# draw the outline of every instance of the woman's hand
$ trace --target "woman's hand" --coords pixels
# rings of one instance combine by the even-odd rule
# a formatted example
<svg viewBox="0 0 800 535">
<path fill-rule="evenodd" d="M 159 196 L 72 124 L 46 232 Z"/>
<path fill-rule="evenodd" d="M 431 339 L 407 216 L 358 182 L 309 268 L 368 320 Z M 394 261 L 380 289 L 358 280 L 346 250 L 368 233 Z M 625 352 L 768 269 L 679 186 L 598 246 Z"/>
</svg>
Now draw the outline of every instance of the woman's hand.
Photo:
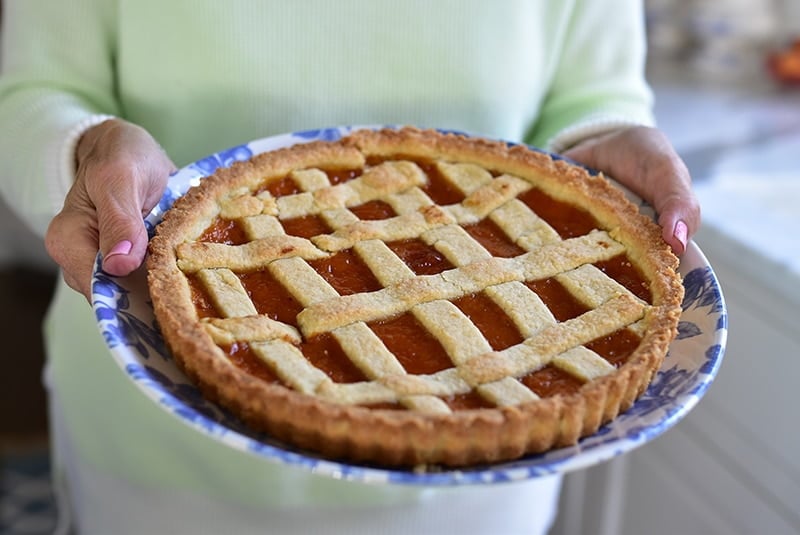
<svg viewBox="0 0 800 535">
<path fill-rule="evenodd" d="M 161 197 L 169 175 L 176 168 L 156 141 L 142 128 L 119 119 L 111 119 L 89 129 L 81 138 L 76 149 L 77 174 L 75 182 L 67 195 L 61 212 L 54 217 L 46 233 L 45 242 L 48 253 L 61 267 L 67 285 L 91 299 L 91 274 L 98 250 L 103 254 L 103 271 L 116 276 L 125 276 L 140 266 L 145 256 L 148 238 L 143 222 L 143 215 L 149 213 Z"/>
<path fill-rule="evenodd" d="M 656 210 L 664 239 L 678 256 L 684 252 L 689 240 L 699 228 L 701 218 L 699 205 L 691 187 L 691 177 L 685 165 L 663 133 L 656 129 L 647 127 L 633 127 L 615 131 L 585 140 L 564 152 L 563 155 L 575 161 L 605 173 L 630 189 L 651 204 Z"/>
</svg>

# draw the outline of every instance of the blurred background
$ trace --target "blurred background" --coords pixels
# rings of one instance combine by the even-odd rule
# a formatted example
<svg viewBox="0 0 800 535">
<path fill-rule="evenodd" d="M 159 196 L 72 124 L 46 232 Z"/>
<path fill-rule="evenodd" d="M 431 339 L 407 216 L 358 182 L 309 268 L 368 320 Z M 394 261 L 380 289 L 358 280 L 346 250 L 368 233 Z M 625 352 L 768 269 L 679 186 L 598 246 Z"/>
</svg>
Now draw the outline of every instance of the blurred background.
<svg viewBox="0 0 800 535">
<path fill-rule="evenodd" d="M 795 412 L 796 378 L 800 376 L 800 335 L 795 314 L 800 306 L 800 106 L 800 0 L 646 0 L 649 45 L 648 76 L 656 96 L 656 117 L 690 168 L 703 208 L 704 226 L 694 240 L 709 259 L 721 283 L 729 314 L 728 346 L 722 367 L 707 396 L 680 424 L 655 441 L 619 459 L 566 477 L 555 534 L 800 534 L 800 430 Z M 6 344 L 0 390 L 0 530 L 13 527 L 16 533 L 48 533 L 53 525 L 47 471 L 47 422 L 41 376 L 43 359 L 40 326 L 57 273 L 38 239 L 23 226 L 7 205 L 0 200 L 0 335 Z"/>
<path fill-rule="evenodd" d="M 703 208 L 703 226 L 694 240 L 709 260 L 721 284 L 729 315 L 727 350 L 717 378 L 700 404 L 677 426 L 645 446 L 611 462 L 567 476 L 556 534 L 799 534 L 800 527 L 800 429 L 798 425 L 795 378 L 800 372 L 800 337 L 796 312 L 800 306 L 800 97 L 800 0 L 646 0 L 649 45 L 648 76 L 655 94 L 657 120 L 689 167 Z"/>
</svg>

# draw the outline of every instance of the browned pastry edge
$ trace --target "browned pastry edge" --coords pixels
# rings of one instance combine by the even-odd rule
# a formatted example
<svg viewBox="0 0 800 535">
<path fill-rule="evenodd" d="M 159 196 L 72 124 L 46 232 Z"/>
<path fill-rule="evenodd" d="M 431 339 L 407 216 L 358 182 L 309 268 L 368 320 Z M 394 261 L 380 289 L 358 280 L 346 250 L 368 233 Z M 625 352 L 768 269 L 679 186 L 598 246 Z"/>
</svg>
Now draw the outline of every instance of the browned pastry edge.
<svg viewBox="0 0 800 535">
<path fill-rule="evenodd" d="M 462 466 L 501 461 L 574 444 L 629 408 L 646 389 L 676 335 L 683 289 L 676 271 L 678 261 L 661 238 L 660 229 L 602 176 L 592 176 L 581 168 L 521 146 L 407 127 L 400 130 L 358 131 L 339 143 L 314 142 L 262 154 L 219 171 L 176 201 L 159 226 L 151 243 L 147 262 L 149 286 L 155 314 L 165 340 L 179 367 L 199 386 L 206 397 L 230 409 L 252 427 L 288 443 L 329 457 L 389 466 L 413 466 L 428 465 Z M 548 194 L 589 210 L 612 235 L 627 246 L 629 256 L 650 281 L 653 303 L 645 317 L 648 326 L 638 348 L 616 372 L 584 384 L 576 394 L 556 396 L 509 407 L 458 411 L 448 415 L 424 415 L 410 411 L 381 410 L 329 403 L 253 377 L 232 365 L 197 321 L 186 278 L 177 267 L 175 249 L 178 243 L 198 235 L 219 211 L 217 199 L 242 188 L 253 188 L 265 179 L 285 177 L 292 169 L 310 167 L 351 167 L 363 164 L 363 154 L 392 156 L 399 153 L 405 154 L 470 162 L 530 180 Z"/>
</svg>

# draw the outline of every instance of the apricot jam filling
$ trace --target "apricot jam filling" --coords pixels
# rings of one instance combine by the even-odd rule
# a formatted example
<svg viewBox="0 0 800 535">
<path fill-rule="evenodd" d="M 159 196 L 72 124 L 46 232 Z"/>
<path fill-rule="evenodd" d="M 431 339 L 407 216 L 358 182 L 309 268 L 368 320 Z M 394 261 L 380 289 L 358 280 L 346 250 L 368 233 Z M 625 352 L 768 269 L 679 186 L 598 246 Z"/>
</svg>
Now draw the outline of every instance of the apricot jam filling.
<svg viewBox="0 0 800 535">
<path fill-rule="evenodd" d="M 425 329 L 419 321 L 410 313 L 405 313 L 388 319 L 370 323 L 369 327 L 375 332 L 387 348 L 394 353 L 399 362 L 408 373 L 420 375 L 425 374 L 432 374 L 453 367 L 453 363 L 438 340 Z"/>
<path fill-rule="evenodd" d="M 519 331 L 501 308 L 484 293 L 469 294 L 458 299 L 453 302 L 472 322 L 488 341 L 493 350 L 499 351 L 522 342 L 523 338 Z"/>
<path fill-rule="evenodd" d="M 451 368 L 453 364 L 442 345 L 410 312 L 367 324 L 408 373 L 429 375 Z M 473 322 L 495 352 L 523 342 L 523 336 L 506 313 L 484 291 L 464 296 L 452 302 Z M 361 257 L 352 249 L 345 249 L 323 259 L 307 261 L 341 296 L 380 290 L 382 286 Z M 263 270 L 237 274 L 258 313 L 297 328 L 297 317 L 303 307 L 267 270 Z M 517 196 L 564 239 L 582 236 L 599 226 L 589 212 L 553 198 L 534 187 Z M 299 347 L 309 362 L 340 384 L 368 380 L 346 355 L 333 335 L 326 333 L 302 341 Z M 418 276 L 435 275 L 454 267 L 442 253 L 419 238 L 388 242 L 387 246 Z M 524 281 L 525 285 L 537 294 L 560 323 L 588 312 L 588 307 L 575 298 L 556 278 Z M 581 387 L 581 381 L 552 364 L 521 377 L 519 381 L 540 397 L 574 393 Z M 496 223 L 487 218 L 464 227 L 465 231 L 494 256 L 507 258 L 525 254 L 525 250 L 511 240 Z M 652 296 L 645 278 L 624 254 L 594 265 L 643 300 L 651 303 Z M 622 365 L 639 345 L 640 339 L 634 332 L 625 328 L 585 345 L 616 367 Z M 430 179 L 422 189 L 436 204 L 445 205 L 461 202 L 465 195 L 444 177 L 433 162 L 408 158 L 416 163 Z M 284 384 L 245 342 L 222 348 L 234 364 L 255 377 L 268 382 Z M 236 221 L 219 218 L 199 237 L 198 241 L 239 245 L 249 240 Z M 306 238 L 333 232 L 322 217 L 313 215 L 280 220 L 286 234 Z M 389 204 L 380 200 L 372 200 L 348 209 L 360 220 L 388 220 L 397 215 Z M 188 279 L 193 302 L 200 318 L 219 317 L 211 300 L 195 276 L 190 275 Z M 463 410 L 488 407 L 492 404 L 473 391 L 443 399 L 452 410 Z M 269 181 L 262 189 L 275 197 L 296 194 L 302 191 L 290 176 Z M 364 169 L 324 170 L 333 185 L 359 177 Z M 368 407 L 405 410 L 400 403 L 380 403 Z M 376 165 L 387 159 L 371 158 L 366 165 Z"/>
<path fill-rule="evenodd" d="M 393 208 L 386 202 L 379 200 L 373 200 L 351 208 L 349 210 L 361 220 L 377 220 L 388 219 L 397 215 Z"/>
<path fill-rule="evenodd" d="M 254 304 L 258 313 L 269 317 L 274 320 L 296 327 L 296 318 L 302 309 L 302 305 L 279 283 L 274 279 L 268 270 L 264 269 L 240 274 L 238 276 L 249 297 Z"/>
<path fill-rule="evenodd" d="M 303 191 L 291 177 L 285 177 L 280 179 L 269 181 L 264 188 L 257 191 L 256 193 L 269 192 L 274 197 L 278 197 L 297 194 Z"/>
<path fill-rule="evenodd" d="M 187 278 L 191 295 L 191 299 L 197 313 L 199 319 L 208 318 L 214 318 L 219 317 L 207 291 L 194 274 L 187 277 Z"/>
<path fill-rule="evenodd" d="M 352 383 L 367 380 L 362 371 L 352 363 L 334 337 L 329 332 L 311 338 L 303 342 L 300 347 L 304 355 L 314 366 L 327 374 L 335 383 Z"/>
<path fill-rule="evenodd" d="M 446 179 L 444 178 L 439 170 L 433 162 L 416 160 L 417 164 L 429 178 L 428 184 L 421 188 L 435 203 L 442 206 L 459 203 L 465 199 L 464 194 Z"/>
<path fill-rule="evenodd" d="M 455 267 L 438 250 L 419 239 L 408 239 L 388 243 L 387 245 L 416 275 L 434 275 Z"/>
<path fill-rule="evenodd" d="M 526 281 L 525 284 L 539 296 L 551 312 L 557 321 L 562 322 L 580 315 L 588 311 L 588 307 L 582 303 L 576 298 L 555 278 L 548 278 L 531 281 Z"/>
<path fill-rule="evenodd" d="M 498 257 L 514 257 L 527 252 L 511 241 L 503 231 L 494 222 L 489 219 L 483 219 L 477 223 L 465 226 L 464 229 L 492 255 Z"/>
<path fill-rule="evenodd" d="M 229 245 L 240 245 L 249 241 L 244 231 L 239 225 L 237 221 L 228 219 L 218 218 L 214 222 L 197 240 L 203 242 L 221 243 Z"/>
<path fill-rule="evenodd" d="M 632 293 L 647 303 L 652 303 L 652 296 L 649 285 L 639 269 L 624 254 L 613 257 L 609 260 L 597 262 L 594 265 L 609 276 L 618 282 Z"/>
<path fill-rule="evenodd" d="M 540 397 L 548 397 L 560 394 L 570 394 L 576 392 L 582 384 L 579 380 L 568 373 L 552 365 L 548 365 L 541 369 L 523 376 L 520 381 Z"/>
<path fill-rule="evenodd" d="M 382 286 L 368 267 L 352 249 L 346 249 L 323 259 L 308 261 L 309 265 L 318 273 L 341 295 L 347 295 L 380 290 Z"/>
<path fill-rule="evenodd" d="M 594 229 L 599 227 L 593 216 L 586 211 L 577 207 L 551 197 L 539 189 L 532 188 L 518 195 L 518 199 L 524 203 L 546 222 L 564 239 L 585 235 Z"/>
<path fill-rule="evenodd" d="M 232 363 L 251 375 L 269 383 L 274 383 L 283 384 L 270 367 L 254 354 L 249 346 L 246 342 L 238 342 L 226 347 L 221 348 L 227 353 Z"/>
<path fill-rule="evenodd" d="M 329 334 L 322 334 L 303 342 L 300 347 L 304 355 L 315 367 L 324 372 L 334 381 L 338 383 L 352 383 L 367 380 L 364 375 L 347 357 L 334 337 Z M 226 347 L 222 347 L 234 364 L 249 374 L 267 382 L 273 383 L 284 384 L 268 365 L 255 354 L 246 342 L 238 342 Z"/>
<path fill-rule="evenodd" d="M 331 230 L 321 217 L 314 215 L 305 216 L 282 220 L 281 224 L 286 234 L 304 238 L 310 238 L 317 235 L 329 233 Z"/>
</svg>

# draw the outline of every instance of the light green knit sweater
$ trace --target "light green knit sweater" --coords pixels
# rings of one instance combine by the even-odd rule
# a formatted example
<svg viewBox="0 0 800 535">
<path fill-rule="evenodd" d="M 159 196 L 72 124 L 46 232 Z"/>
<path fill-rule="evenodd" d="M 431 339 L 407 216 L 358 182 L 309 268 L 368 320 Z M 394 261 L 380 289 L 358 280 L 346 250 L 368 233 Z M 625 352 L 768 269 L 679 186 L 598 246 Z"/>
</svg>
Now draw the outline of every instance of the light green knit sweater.
<svg viewBox="0 0 800 535">
<path fill-rule="evenodd" d="M 124 117 L 147 128 L 179 166 L 226 147 L 277 133 L 342 124 L 408 124 L 443 128 L 561 148 L 585 136 L 623 124 L 652 122 L 650 93 L 643 80 L 644 42 L 641 5 L 629 0 L 348 0 L 256 1 L 234 0 L 14 0 L 5 2 L 0 87 L 0 186 L 8 201 L 41 236 L 62 202 L 74 175 L 74 146 L 80 134 L 106 114 Z M 363 503 L 394 499 L 417 490 L 387 491 L 312 476 L 259 461 L 221 445 L 181 425 L 133 387 L 107 354 L 84 299 L 62 286 L 51 309 L 47 327 L 51 390 L 74 440 L 77 455 L 99 471 L 136 482 L 258 504 Z"/>
</svg>

